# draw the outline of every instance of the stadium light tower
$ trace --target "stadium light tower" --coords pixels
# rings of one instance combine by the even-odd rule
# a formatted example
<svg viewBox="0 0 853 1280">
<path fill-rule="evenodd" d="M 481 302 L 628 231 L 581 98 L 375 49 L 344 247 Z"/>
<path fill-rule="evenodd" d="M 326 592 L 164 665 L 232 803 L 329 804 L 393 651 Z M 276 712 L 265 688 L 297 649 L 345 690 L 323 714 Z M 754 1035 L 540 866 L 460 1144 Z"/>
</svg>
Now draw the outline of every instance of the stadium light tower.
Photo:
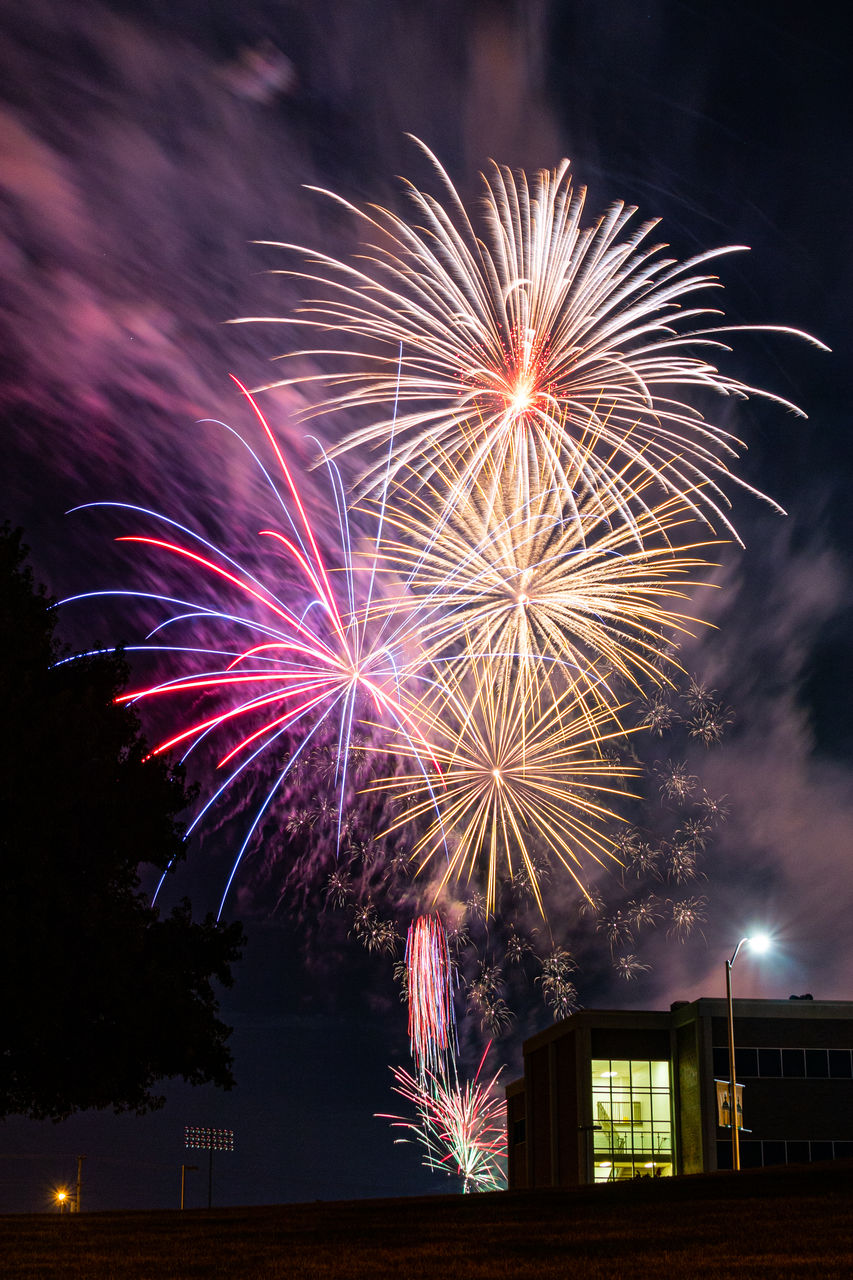
<svg viewBox="0 0 853 1280">
<path fill-rule="evenodd" d="M 229 1129 L 223 1129 L 199 1126 L 185 1126 L 185 1146 L 190 1149 L 196 1149 L 207 1150 L 209 1154 L 208 1203 L 208 1208 L 212 1208 L 213 1162 L 214 1151 L 234 1152 L 234 1132 Z"/>
</svg>

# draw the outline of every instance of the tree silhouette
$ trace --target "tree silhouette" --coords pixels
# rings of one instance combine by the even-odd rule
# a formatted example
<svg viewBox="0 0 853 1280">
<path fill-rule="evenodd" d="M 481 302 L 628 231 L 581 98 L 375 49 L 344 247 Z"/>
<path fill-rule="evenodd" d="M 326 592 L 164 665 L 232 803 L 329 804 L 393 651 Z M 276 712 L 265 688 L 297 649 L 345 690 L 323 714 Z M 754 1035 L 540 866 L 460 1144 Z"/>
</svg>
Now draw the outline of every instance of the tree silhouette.
<svg viewBox="0 0 853 1280">
<path fill-rule="evenodd" d="M 161 919 L 140 893 L 139 868 L 145 864 L 162 869 L 182 854 L 181 815 L 190 799 L 181 770 L 149 757 L 134 711 L 114 701 L 126 684 L 128 669 L 120 657 L 109 655 L 63 661 L 49 600 L 34 583 L 19 530 L 0 527 L 0 704 L 3 708 L 0 760 L 0 964 L 5 994 L 0 1022 L 0 1114 L 59 1120 L 80 1109 L 112 1107 L 143 1112 L 163 1104 L 155 1085 L 169 1076 L 229 1088 L 233 1085 L 230 1030 L 221 1020 L 213 980 L 227 987 L 244 943 L 240 924 L 194 923 L 187 901 Z"/>
</svg>

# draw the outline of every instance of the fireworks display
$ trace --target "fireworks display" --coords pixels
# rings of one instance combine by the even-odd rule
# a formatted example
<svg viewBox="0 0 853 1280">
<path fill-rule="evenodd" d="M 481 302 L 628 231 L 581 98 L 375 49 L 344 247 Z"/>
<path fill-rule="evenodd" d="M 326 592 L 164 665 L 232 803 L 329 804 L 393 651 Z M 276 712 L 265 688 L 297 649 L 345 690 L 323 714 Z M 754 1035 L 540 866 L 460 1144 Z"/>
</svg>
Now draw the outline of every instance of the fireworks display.
<svg viewBox="0 0 853 1280">
<path fill-rule="evenodd" d="M 458 476 L 443 495 L 445 514 L 475 485 L 485 466 L 511 485 L 514 506 L 525 504 L 544 467 L 583 539 L 582 508 L 614 508 L 635 532 L 639 512 L 648 512 L 648 479 L 666 495 L 678 495 L 694 514 L 733 533 L 724 482 L 757 492 L 729 470 L 742 443 L 679 397 L 688 389 L 737 397 L 762 396 L 800 414 L 790 402 L 725 374 L 710 359 L 728 351 L 718 311 L 694 303 L 695 296 L 719 285 L 708 265 L 741 246 L 705 252 L 679 263 L 649 239 L 658 222 L 631 225 L 636 210 L 617 201 L 603 217 L 584 225 L 585 190 L 573 190 L 568 161 L 529 180 L 497 164 L 485 182 L 482 218 L 475 227 L 447 173 L 425 147 L 444 187 L 446 204 L 407 184 L 416 217 L 412 223 L 384 208 L 362 210 L 340 199 L 365 230 L 364 255 L 348 263 L 296 244 L 280 245 L 308 256 L 312 267 L 292 273 L 321 293 L 286 323 L 307 326 L 320 335 L 357 336 L 375 345 L 371 356 L 329 345 L 303 354 L 332 354 L 340 366 L 331 374 L 299 375 L 275 385 L 326 382 L 334 393 L 317 407 L 326 413 L 365 408 L 376 412 L 371 424 L 350 434 L 339 448 L 346 451 L 393 443 L 392 477 L 410 470 L 423 479 L 444 475 L 444 459 L 452 456 Z M 386 483 L 384 460 L 367 474 L 373 486 Z M 814 340 L 796 330 L 774 327 L 775 331 Z M 355 369 L 340 368 L 341 359 L 356 359 Z"/>
<path fill-rule="evenodd" d="M 68 654 L 117 649 L 130 716 L 163 768 L 186 773 L 192 830 L 167 875 L 142 865 L 139 889 L 161 920 L 188 898 L 194 919 L 241 920 L 249 945 L 221 1006 L 241 1084 L 212 1111 L 178 1118 L 254 1131 L 286 1103 L 300 1132 L 223 1172 L 222 1203 L 461 1192 L 453 1158 L 431 1173 L 417 1132 L 372 1118 L 380 1110 L 423 1126 L 416 1102 L 391 1091 L 390 1064 L 426 1085 L 409 1032 L 457 1024 L 431 1070 L 450 1096 L 473 1077 L 490 1038 L 481 1084 L 505 1064 L 495 1091 L 521 1076 L 522 1045 L 577 1009 L 654 1008 L 717 990 L 730 927 L 772 926 L 785 953 L 779 965 L 744 968 L 739 994 L 846 996 L 853 967 L 842 947 L 853 884 L 843 865 L 853 826 L 844 673 L 851 535 L 843 436 L 853 365 L 795 336 L 799 328 L 844 351 L 853 273 L 846 228 L 844 27 L 797 6 L 481 4 L 137 3 L 6 5 L 0 42 L 2 138 L 4 516 L 21 529 L 46 600 L 102 592 L 51 614 Z M 166 1111 L 124 1125 L 108 1111 L 79 1116 L 80 1149 L 132 1157 L 139 1177 L 91 1179 L 90 1208 L 168 1208 L 171 1186 L 140 1172 L 160 1158 L 165 1121 L 190 1095 L 165 1082 Z M 39 1124 L 19 1124 L 9 1142 L 29 1156 L 0 1196 L 5 1211 L 43 1209 L 37 1160 L 57 1145 Z M 446 960 L 410 981 L 408 934 L 426 919 Z M 62 789 L 36 755 L 29 771 L 48 809 Z M 83 876 L 92 858 L 66 841 L 64 872 Z M 267 426 L 228 378 L 247 386 Z M 508 758 L 508 795 L 492 771 Z"/>
<path fill-rule="evenodd" d="M 720 373 L 705 357 L 721 345 L 685 300 L 716 282 L 705 270 L 716 251 L 679 263 L 646 244 L 654 222 L 631 231 L 633 211 L 618 205 L 596 223 L 583 226 L 584 193 L 573 191 L 566 163 L 532 181 L 497 167 L 487 187 L 481 233 L 472 223 L 438 162 L 449 205 L 409 188 L 422 225 L 410 225 L 386 209 L 358 216 L 379 238 L 358 267 L 315 253 L 316 272 L 294 274 L 326 285 L 327 301 L 305 303 L 294 323 L 379 344 L 356 368 L 316 376 L 340 392 L 315 409 L 377 408 L 379 417 L 330 453 L 381 444 L 385 461 L 371 470 L 371 502 L 358 513 L 372 532 L 351 531 L 343 486 L 331 456 L 325 457 L 341 525 L 336 565 L 328 566 L 275 435 L 249 395 L 280 479 L 260 467 L 287 525 L 261 530 L 274 552 L 275 590 L 203 539 L 129 538 L 191 566 L 224 594 L 222 603 L 167 601 L 176 610 L 156 628 L 225 626 L 230 646 L 159 644 L 182 659 L 182 674 L 130 692 L 128 699 L 192 701 L 190 721 L 155 749 L 192 751 L 212 739 L 224 742 L 218 763 L 228 774 L 195 821 L 254 763 L 284 753 L 236 858 L 232 879 L 286 775 L 327 746 L 318 739 L 333 724 L 337 743 L 329 754 L 340 799 L 287 814 L 284 826 L 296 837 L 336 822 L 339 848 L 351 773 L 348 748 L 356 724 L 392 767 L 361 788 L 390 813 L 382 836 L 404 835 L 425 895 L 482 892 L 486 913 L 495 911 L 502 881 L 546 915 L 542 887 L 559 868 L 590 903 L 594 868 L 653 874 L 665 860 L 667 878 L 679 884 L 694 878 L 702 844 L 695 831 L 676 833 L 665 846 L 620 841 L 625 808 L 642 767 L 632 753 L 631 732 L 662 736 L 677 725 L 708 747 L 721 737 L 732 713 L 698 683 L 691 683 L 680 715 L 670 694 L 680 673 L 673 639 L 696 629 L 691 595 L 710 567 L 696 521 L 719 516 L 733 440 L 671 394 L 685 386 L 742 396 L 752 389 Z M 654 762 L 662 802 L 688 805 L 700 785 L 685 761 Z M 373 951 L 392 951 L 398 936 L 367 895 L 350 931 Z M 328 901 L 349 902 L 349 871 L 331 872 Z"/>
<path fill-rule="evenodd" d="M 323 551 L 276 436 L 247 391 L 275 466 L 269 471 L 252 450 L 282 526 L 260 530 L 268 548 L 263 575 L 165 516 L 170 537 L 126 537 L 200 575 L 208 586 L 197 601 L 145 595 L 168 612 L 149 647 L 179 663 L 181 672 L 126 694 L 128 701 L 188 702 L 187 722 L 154 749 L 190 752 L 216 741 L 225 777 L 192 825 L 251 767 L 263 781 L 222 902 L 287 777 L 312 775 L 311 803 L 290 808 L 279 824 L 290 839 L 309 843 L 334 826 L 334 867 L 325 869 L 325 906 L 350 913 L 349 935 L 375 956 L 396 957 L 409 919 L 405 958 L 394 966 L 406 1002 L 413 1073 L 395 1069 L 395 1091 L 415 1107 L 416 1118 L 388 1117 L 422 1144 L 428 1166 L 459 1174 L 466 1192 L 503 1186 L 504 1108 L 490 1084 L 460 1079 L 455 1007 L 457 991 L 481 1030 L 498 1037 L 512 1023 L 510 970 L 535 987 L 556 1020 L 580 1007 L 576 960 L 553 932 L 546 901 L 550 892 L 571 893 L 571 919 L 623 981 L 637 981 L 650 967 L 639 954 L 642 937 L 663 921 L 669 938 L 680 942 L 705 921 L 705 896 L 662 896 L 698 879 L 712 827 L 725 818 L 725 803 L 706 796 L 689 750 L 717 744 L 734 715 L 717 695 L 681 669 L 677 644 L 698 628 L 694 592 L 708 578 L 716 532 L 734 536 L 725 484 L 751 488 L 728 469 L 741 443 L 681 397 L 687 391 L 788 402 L 719 371 L 727 330 L 694 297 L 718 284 L 708 267 L 725 249 L 677 261 L 649 241 L 655 222 L 633 228 L 634 210 L 617 203 L 600 220 L 584 225 L 584 191 L 573 191 L 566 162 L 532 181 L 497 166 L 486 183 L 481 225 L 472 223 L 438 162 L 447 205 L 410 186 L 417 226 L 384 209 L 354 213 L 371 236 L 357 265 L 312 252 L 313 269 L 289 273 L 323 294 L 287 322 L 354 345 L 288 353 L 335 367 L 275 384 L 327 385 L 311 412 L 371 416 L 322 456 L 339 520 L 338 545 Z M 364 471 L 350 505 L 334 458 L 381 448 L 381 461 Z M 665 835 L 627 814 L 653 792 Z"/>
<path fill-rule="evenodd" d="M 670 937 L 681 940 L 704 919 L 704 898 L 634 893 L 608 912 L 591 868 L 682 886 L 696 879 L 714 820 L 697 799 L 702 788 L 686 757 L 648 762 L 672 827 L 662 842 L 622 821 L 641 765 L 629 733 L 716 745 L 733 716 L 715 695 L 693 680 L 683 690 L 676 640 L 695 633 L 694 591 L 709 571 L 707 529 L 735 536 L 726 482 L 751 489 L 728 469 L 741 443 L 682 397 L 686 391 L 788 402 L 723 373 L 713 361 L 726 352 L 727 327 L 697 298 L 719 283 L 708 267 L 723 249 L 678 262 L 650 240 L 654 221 L 633 229 L 634 210 L 618 204 L 592 225 L 583 223 L 585 192 L 573 192 L 567 162 L 533 180 L 495 165 L 476 227 L 446 174 L 428 151 L 445 186 L 444 204 L 409 184 L 416 222 L 379 207 L 365 213 L 342 201 L 368 232 L 358 263 L 310 252 L 311 269 L 291 273 L 317 292 L 288 323 L 310 327 L 324 344 L 300 357 L 329 356 L 332 371 L 286 379 L 278 385 L 325 383 L 326 395 L 309 412 L 365 411 L 370 421 L 344 438 L 332 455 L 382 448 L 382 461 L 362 471 L 359 493 L 368 518 L 377 492 L 386 530 L 377 562 L 391 582 L 382 605 L 390 618 L 408 617 L 420 640 L 424 684 L 417 715 L 439 777 L 429 775 L 406 741 L 393 741 L 394 769 L 370 784 L 394 809 L 385 837 L 405 832 L 419 873 L 437 892 L 482 900 L 486 923 L 509 895 L 519 905 L 529 897 L 546 919 L 544 895 L 556 870 L 568 873 L 619 978 L 633 982 L 651 967 L 637 954 L 638 938 L 668 916 Z M 418 1077 L 395 1071 L 396 1091 L 416 1106 L 416 1121 L 394 1120 L 417 1135 L 432 1165 L 454 1164 L 468 1187 L 497 1185 L 474 1172 L 482 1147 L 468 1136 L 479 1085 L 459 1086 L 447 1048 L 452 1004 L 447 937 L 437 916 L 419 918 L 410 929 L 405 976 L 411 1046 Z M 501 968 L 486 951 L 467 983 L 467 1010 L 495 1036 L 512 1021 Z M 556 1019 L 577 1008 L 576 961 L 552 936 L 536 982 Z M 504 961 L 522 970 L 533 947 L 511 926 Z"/>
</svg>

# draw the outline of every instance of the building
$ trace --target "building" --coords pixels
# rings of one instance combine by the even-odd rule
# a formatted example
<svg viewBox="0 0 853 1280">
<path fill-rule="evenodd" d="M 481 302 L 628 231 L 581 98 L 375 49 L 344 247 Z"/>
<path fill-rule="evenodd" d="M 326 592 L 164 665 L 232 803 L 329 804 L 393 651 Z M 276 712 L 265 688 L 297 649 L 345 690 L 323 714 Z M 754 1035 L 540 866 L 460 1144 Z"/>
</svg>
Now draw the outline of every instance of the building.
<svg viewBox="0 0 853 1280">
<path fill-rule="evenodd" d="M 582 1011 L 524 1042 L 524 1077 L 507 1086 L 508 1174 L 510 1189 L 553 1187 L 732 1168 L 726 1000 L 701 999 L 673 1004 L 669 1011 Z M 738 1112 L 742 1167 L 853 1157 L 853 1003 L 792 999 L 734 1001 Z"/>
</svg>

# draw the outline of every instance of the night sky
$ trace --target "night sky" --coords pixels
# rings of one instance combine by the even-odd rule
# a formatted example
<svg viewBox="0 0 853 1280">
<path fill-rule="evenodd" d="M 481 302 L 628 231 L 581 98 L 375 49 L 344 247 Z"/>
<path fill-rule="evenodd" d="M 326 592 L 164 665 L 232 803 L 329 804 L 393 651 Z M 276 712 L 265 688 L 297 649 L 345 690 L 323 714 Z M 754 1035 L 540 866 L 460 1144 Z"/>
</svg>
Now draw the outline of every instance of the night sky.
<svg viewBox="0 0 853 1280">
<path fill-rule="evenodd" d="M 729 549 L 697 608 L 710 623 L 684 651 L 689 670 L 718 689 L 737 716 L 722 747 L 690 756 L 709 792 L 727 796 L 732 811 L 703 862 L 708 919 L 683 945 L 659 929 L 642 954 L 652 967 L 629 986 L 612 973 L 601 938 L 586 936 L 577 987 L 586 1006 L 655 1008 L 723 990 L 723 959 L 754 924 L 772 927 L 778 943 L 772 959 L 738 961 L 737 994 L 851 998 L 853 682 L 850 677 L 851 411 L 850 310 L 853 282 L 850 74 L 836 5 L 821 3 L 687 3 L 406 0 L 128 0 L 74 7 L 61 0 L 6 1 L 0 13 L 0 271 L 4 278 L 0 378 L 4 450 L 3 514 L 24 526 L 37 575 L 57 597 L 122 583 L 127 572 L 108 519 L 68 509 L 101 498 L 152 504 L 244 543 L 255 532 L 254 489 L 232 438 L 198 423 L 210 417 L 246 428 L 249 416 L 227 375 L 258 386 L 289 339 L 285 329 L 223 323 L 238 316 L 285 313 L 298 302 L 298 283 L 268 272 L 284 263 L 252 241 L 295 239 L 341 255 L 354 248 L 351 223 L 304 184 L 403 209 L 396 174 L 427 183 L 430 170 L 406 132 L 432 146 L 468 200 L 489 158 L 531 169 L 569 157 L 592 214 L 618 198 L 637 205 L 679 257 L 728 243 L 752 248 L 719 262 L 729 320 L 802 327 L 830 346 L 832 355 L 776 335 L 737 335 L 728 369 L 805 407 L 807 422 L 759 400 L 720 409 L 716 419 L 750 445 L 736 470 L 789 512 L 738 496 L 734 513 L 747 550 Z M 9 1120 L 0 1130 L 0 1211 L 44 1209 L 53 1183 L 72 1180 L 77 1153 L 86 1153 L 87 1208 L 176 1206 L 185 1122 L 233 1127 L 238 1149 L 218 1162 L 216 1201 L 230 1204 L 443 1192 L 453 1185 L 422 1169 L 416 1148 L 397 1147 L 380 1111 L 395 1110 L 388 1064 L 408 1065 L 406 1021 L 386 960 L 362 952 L 314 891 L 299 892 L 249 868 L 232 902 L 251 938 L 233 990 L 222 997 L 240 1082 L 232 1095 L 169 1086 L 166 1109 L 148 1118 L 82 1115 L 59 1127 Z M 217 907 L 236 831 L 226 821 L 192 851 L 174 896 L 189 892 L 200 913 Z M 90 604 L 64 610 L 61 633 L 79 648 L 138 639 L 141 618 Z M 521 1042 L 550 1019 L 531 989 L 489 1062 L 509 1081 L 521 1072 Z M 294 81 L 267 98 L 239 67 L 240 50 L 269 41 L 293 62 Z M 273 393 L 262 402 L 297 460 L 308 461 L 297 392 Z M 328 494 L 314 477 L 305 486 L 317 528 L 333 536 Z M 479 1037 L 463 1033 L 464 1058 L 475 1066 Z M 206 1177 L 197 1173 L 189 1203 L 202 1204 Z M 327 441 L 348 428 L 325 421 Z"/>
</svg>

